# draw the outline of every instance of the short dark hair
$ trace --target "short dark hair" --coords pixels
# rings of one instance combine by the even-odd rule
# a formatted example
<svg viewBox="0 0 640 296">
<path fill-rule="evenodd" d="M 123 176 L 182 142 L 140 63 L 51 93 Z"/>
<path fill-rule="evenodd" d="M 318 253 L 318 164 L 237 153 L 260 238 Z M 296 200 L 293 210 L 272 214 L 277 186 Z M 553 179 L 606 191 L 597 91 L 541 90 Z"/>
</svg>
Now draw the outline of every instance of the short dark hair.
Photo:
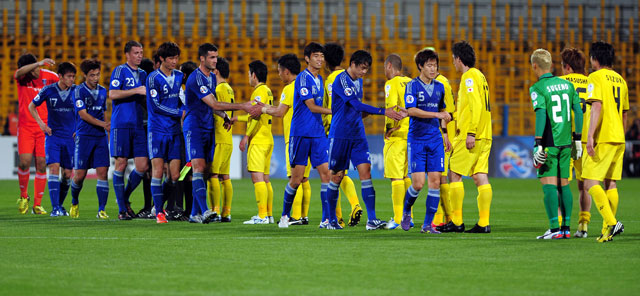
<svg viewBox="0 0 640 296">
<path fill-rule="evenodd" d="M 475 53 L 473 48 L 467 41 L 461 41 L 454 44 L 452 48 L 452 52 L 455 57 L 459 58 L 464 65 L 468 67 L 474 67 L 476 60 Z"/>
<path fill-rule="evenodd" d="M 414 59 L 418 70 L 421 70 L 425 63 L 429 61 L 430 60 L 436 60 L 439 66 L 439 58 L 438 54 L 434 51 L 430 49 L 423 49 L 416 54 Z"/>
<path fill-rule="evenodd" d="M 180 71 L 184 73 L 183 79 L 182 83 L 185 84 L 190 74 L 197 69 L 198 65 L 194 62 L 192 61 L 188 61 L 183 63 L 180 65 Z"/>
<path fill-rule="evenodd" d="M 152 57 L 153 61 L 153 63 L 154 65 L 160 63 L 161 63 L 160 57 L 157 52 L 155 53 L 154 53 Z"/>
<path fill-rule="evenodd" d="M 131 40 L 126 43 L 124 49 L 124 53 L 127 53 L 131 51 L 133 47 L 138 47 L 142 48 L 143 47 L 142 44 L 137 41 Z"/>
<path fill-rule="evenodd" d="M 212 51 L 217 52 L 218 50 L 218 48 L 214 45 L 210 43 L 205 43 L 201 45 L 200 45 L 198 49 L 198 53 L 199 57 L 207 57 L 208 53 L 208 52 Z"/>
<path fill-rule="evenodd" d="M 301 67 L 300 61 L 296 55 L 289 53 L 291 54 L 286 54 L 280 57 L 277 62 L 280 67 L 288 70 L 291 74 L 296 75 L 300 73 Z"/>
<path fill-rule="evenodd" d="M 165 59 L 169 57 L 179 56 L 181 51 L 179 47 L 176 43 L 172 42 L 163 42 L 159 47 L 157 53 L 157 55 L 163 59 Z"/>
<path fill-rule="evenodd" d="M 26 53 L 19 57 L 19 58 L 17 62 L 18 66 L 18 68 L 22 68 L 24 66 L 32 64 L 37 62 L 37 58 L 31 53 Z"/>
<path fill-rule="evenodd" d="M 344 58 L 344 50 L 342 46 L 337 43 L 328 43 L 324 45 L 325 55 L 325 60 L 327 64 L 327 66 L 331 69 L 333 69 L 339 66 Z"/>
<path fill-rule="evenodd" d="M 143 58 L 139 66 L 137 66 L 146 72 L 146 73 L 150 73 L 154 71 L 154 62 L 151 60 L 147 58 Z"/>
<path fill-rule="evenodd" d="M 615 56 L 614 49 L 612 45 L 603 41 L 598 41 L 593 43 L 592 43 L 590 51 L 590 57 L 597 61 L 601 66 L 605 66 L 612 67 Z"/>
<path fill-rule="evenodd" d="M 218 57 L 216 65 L 216 69 L 224 79 L 228 79 L 229 77 L 230 70 L 229 63 L 226 58 Z"/>
<path fill-rule="evenodd" d="M 371 54 L 367 51 L 363 50 L 357 50 L 351 55 L 350 60 L 350 64 L 354 64 L 357 66 L 363 65 L 367 65 L 369 68 L 372 64 L 372 58 Z"/>
<path fill-rule="evenodd" d="M 60 64 L 59 65 L 57 71 L 57 72 L 61 77 L 68 73 L 77 73 L 77 71 L 75 67 L 72 63 L 68 62 L 64 62 Z"/>
<path fill-rule="evenodd" d="M 564 48 L 561 53 L 561 59 L 563 63 L 567 65 L 576 73 L 585 74 L 585 67 L 586 59 L 584 54 L 581 50 L 574 48 Z"/>
<path fill-rule="evenodd" d="M 86 59 L 80 64 L 80 68 L 82 72 L 86 75 L 87 74 L 91 71 L 95 69 L 100 69 L 101 65 L 101 63 L 99 60 L 95 59 Z"/>
<path fill-rule="evenodd" d="M 402 69 L 402 61 L 401 57 L 397 54 L 390 54 L 385 60 L 385 68 L 387 63 L 390 63 L 395 70 L 401 71 Z"/>
<path fill-rule="evenodd" d="M 259 82 L 266 83 L 268 71 L 268 69 L 265 63 L 259 60 L 255 60 L 250 63 L 249 64 L 249 72 L 255 74 Z"/>
<path fill-rule="evenodd" d="M 324 54 L 324 48 L 321 44 L 314 42 L 310 42 L 312 43 L 307 44 L 304 49 L 304 55 L 305 57 L 309 57 L 314 53 L 319 52 Z"/>
</svg>

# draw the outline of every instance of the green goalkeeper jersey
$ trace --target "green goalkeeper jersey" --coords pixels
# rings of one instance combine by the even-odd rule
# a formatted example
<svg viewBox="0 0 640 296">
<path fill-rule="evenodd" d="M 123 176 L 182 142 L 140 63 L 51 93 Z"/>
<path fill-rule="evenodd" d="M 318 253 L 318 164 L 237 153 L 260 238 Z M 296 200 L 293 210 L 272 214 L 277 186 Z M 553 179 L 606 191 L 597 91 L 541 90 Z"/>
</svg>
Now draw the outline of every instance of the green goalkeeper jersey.
<svg viewBox="0 0 640 296">
<path fill-rule="evenodd" d="M 545 109 L 547 114 L 545 127 L 542 135 L 543 145 L 546 147 L 556 147 L 570 145 L 572 140 L 572 105 L 581 103 L 579 97 L 572 84 L 565 80 L 548 73 L 541 76 L 538 81 L 530 88 L 531 99 L 534 111 L 540 109 Z"/>
</svg>

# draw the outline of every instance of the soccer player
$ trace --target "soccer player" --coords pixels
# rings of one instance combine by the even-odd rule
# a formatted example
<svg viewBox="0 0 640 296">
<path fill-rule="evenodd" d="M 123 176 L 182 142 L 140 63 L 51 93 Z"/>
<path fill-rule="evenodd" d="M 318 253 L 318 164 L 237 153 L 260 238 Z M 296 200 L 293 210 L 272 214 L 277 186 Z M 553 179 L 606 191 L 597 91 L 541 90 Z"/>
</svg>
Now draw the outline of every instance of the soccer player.
<svg viewBox="0 0 640 296">
<path fill-rule="evenodd" d="M 426 201 L 426 213 L 421 232 L 437 234 L 441 233 L 434 228 L 432 222 L 439 205 L 441 176 L 444 169 L 444 152 L 443 141 L 440 128 L 446 129 L 446 124 L 451 118 L 445 107 L 445 89 L 443 84 L 435 80 L 438 73 L 438 56 L 433 50 L 425 49 L 416 54 L 415 61 L 420 74 L 406 85 L 404 100 L 410 119 L 408 134 L 408 147 L 409 161 L 412 184 L 405 193 L 401 226 L 403 230 L 408 231 L 411 227 L 411 209 L 424 185 L 426 177 L 428 185 L 428 193 Z"/>
<path fill-rule="evenodd" d="M 116 67 L 112 72 L 108 95 L 112 102 L 112 109 L 110 139 L 111 157 L 115 157 L 115 169 L 113 173 L 113 185 L 120 214 L 127 211 L 127 215 L 123 216 L 124 221 L 136 215 L 130 207 L 129 196 L 139 184 L 148 169 L 148 153 L 146 132 L 143 128 L 143 118 L 147 116 L 143 112 L 143 105 L 146 100 L 146 91 L 145 82 L 148 74 L 138 67 L 143 57 L 143 47 L 138 41 L 129 41 L 125 44 L 124 51 L 127 62 Z M 134 158 L 135 168 L 129 175 L 126 190 L 124 183 L 124 172 L 129 158 Z"/>
<path fill-rule="evenodd" d="M 107 90 L 99 84 L 101 69 L 101 62 L 92 58 L 81 62 L 80 68 L 86 78 L 85 82 L 75 87 L 73 94 L 73 101 L 75 102 L 76 122 L 74 165 L 74 177 L 71 185 L 72 203 L 70 212 L 72 218 L 79 218 L 79 195 L 88 169 L 95 168 L 98 179 L 96 188 L 100 210 L 97 218 L 104 218 L 108 215 L 103 211 L 109 195 L 108 172 L 110 163 L 108 147 L 108 133 L 111 127 L 110 122 L 105 120 L 105 113 L 107 109 Z M 120 214 L 119 219 L 131 219 L 131 217 Z"/>
<path fill-rule="evenodd" d="M 544 195 L 544 202 L 549 221 L 549 229 L 536 239 L 553 239 L 570 238 L 570 223 L 573 199 L 569 185 L 568 179 L 570 172 L 572 133 L 572 116 L 575 122 L 576 130 L 582 130 L 582 112 L 578 95 L 571 83 L 551 74 L 552 61 L 551 54 L 543 49 L 536 49 L 531 56 L 531 63 L 533 71 L 539 79 L 530 89 L 530 94 L 536 117 L 535 142 L 533 157 L 534 166 L 538 169 L 537 173 L 541 183 Z M 578 157 L 582 153 L 579 133 L 573 137 L 579 149 L 577 153 Z M 561 227 L 558 218 L 558 211 L 559 201 L 563 218 Z"/>
<path fill-rule="evenodd" d="M 305 172 L 309 164 L 317 169 L 321 180 L 321 196 L 323 215 L 320 225 L 321 228 L 331 228 L 335 226 L 342 228 L 337 222 L 332 226 L 327 225 L 327 211 L 326 192 L 329 179 L 328 160 L 328 144 L 323 127 L 321 114 L 332 113 L 329 109 L 322 107 L 322 102 L 324 93 L 322 78 L 319 74 L 324 62 L 324 47 L 318 43 L 312 42 L 305 46 L 304 53 L 305 60 L 308 65 L 306 69 L 295 78 L 293 94 L 293 113 L 291 119 L 291 126 L 289 144 L 289 164 L 291 168 L 291 177 L 285 189 L 282 216 L 278 227 L 285 228 L 289 226 L 290 211 L 297 191 L 305 176 Z"/>
<path fill-rule="evenodd" d="M 185 113 L 183 125 L 183 129 L 185 140 L 185 150 L 187 158 L 191 163 L 193 173 L 192 178 L 192 184 L 193 204 L 189 221 L 195 222 L 210 223 L 218 214 L 208 209 L 207 202 L 207 195 L 204 174 L 210 172 L 210 164 L 213 159 L 215 140 L 213 132 L 213 112 L 218 116 L 226 117 L 226 113 L 219 111 L 230 110 L 243 110 L 255 117 L 260 115 L 261 104 L 251 105 L 250 101 L 242 104 L 218 102 L 212 92 L 216 85 L 216 77 L 211 72 L 216 69 L 218 53 L 217 47 L 210 43 L 206 43 L 199 46 L 198 51 L 200 66 L 188 77 L 185 93 Z"/>
<path fill-rule="evenodd" d="M 165 195 L 177 194 L 176 185 L 180 169 L 180 150 L 182 145 L 180 135 L 182 110 L 181 109 L 181 99 L 184 95 L 182 88 L 182 79 L 183 73 L 176 69 L 180 55 L 180 48 L 174 42 L 165 42 L 159 46 L 157 53 L 161 61 L 161 67 L 149 75 L 146 83 L 147 97 L 148 125 L 149 157 L 152 163 L 152 172 L 151 189 L 156 215 L 156 223 L 168 223 L 163 208 Z M 165 163 L 169 163 L 166 177 L 168 185 L 164 192 L 162 180 L 165 169 Z M 176 198 L 169 198 L 173 202 Z"/>
<path fill-rule="evenodd" d="M 18 94 L 19 113 L 18 120 L 18 152 L 19 156 L 18 175 L 20 190 L 20 197 L 18 201 L 18 209 L 21 214 L 26 214 L 29 208 L 28 188 L 30 176 L 30 167 L 35 154 L 36 175 L 34 183 L 34 201 L 32 213 L 37 214 L 47 214 L 46 210 L 41 206 L 46 180 L 45 135 L 31 115 L 28 106 L 41 89 L 45 86 L 58 82 L 59 78 L 54 72 L 40 68 L 46 65 L 55 65 L 54 61 L 48 58 L 38 61 L 33 54 L 28 53 L 19 57 L 17 62 L 18 68 L 14 75 Z M 47 110 L 45 105 L 37 108 L 38 113 L 44 123 L 47 123 Z M 69 183 L 61 183 L 61 196 L 65 196 L 69 187 Z"/>
<path fill-rule="evenodd" d="M 384 160 L 384 172 L 385 178 L 391 179 L 391 193 L 394 217 L 390 219 L 387 225 L 387 229 L 395 229 L 400 225 L 399 223 L 402 219 L 404 194 L 408 188 L 405 188 L 405 178 L 408 178 L 407 135 L 409 128 L 409 118 L 405 118 L 400 121 L 396 121 L 389 118 L 385 118 L 385 133 L 384 138 L 385 144 L 383 152 Z M 411 79 L 401 74 L 402 68 L 402 60 L 398 54 L 391 54 L 386 59 L 384 63 L 384 69 L 385 75 L 388 80 L 385 84 L 385 108 L 394 107 L 405 108 L 405 103 L 404 99 L 406 85 Z"/>
<path fill-rule="evenodd" d="M 57 83 L 45 86 L 28 106 L 28 110 L 46 137 L 45 143 L 46 161 L 49 168 L 49 191 L 52 208 L 51 216 L 54 217 L 67 215 L 60 208 L 62 198 L 60 194 L 60 168 L 63 168 L 62 179 L 62 183 L 67 184 L 71 176 L 73 165 L 74 138 L 75 120 L 71 91 L 73 93 L 76 70 L 72 63 L 64 62 L 58 66 L 58 74 L 61 78 Z M 49 118 L 47 124 L 42 120 L 36 108 L 46 101 Z"/>
<path fill-rule="evenodd" d="M 604 42 L 596 42 L 591 45 L 590 54 L 590 60 L 592 67 L 595 71 L 588 75 L 587 102 L 591 104 L 591 109 L 586 147 L 587 153 L 582 162 L 584 184 L 585 188 L 592 197 L 603 219 L 603 228 L 601 236 L 596 240 L 600 242 L 607 242 L 624 231 L 623 224 L 616 219 L 615 215 L 617 211 L 619 198 L 617 188 L 616 181 L 621 179 L 623 156 L 625 149 L 625 134 L 627 114 L 629 107 L 629 96 L 626 82 L 619 74 L 612 70 L 612 66 L 615 54 L 612 45 Z M 599 184 L 604 180 L 604 188 Z"/>
<path fill-rule="evenodd" d="M 215 218 L 222 222 L 231 222 L 231 216 L 230 212 L 233 195 L 233 187 L 229 176 L 230 170 L 230 160 L 233 148 L 232 132 L 224 127 L 224 120 L 219 117 L 215 117 L 215 150 L 211 170 L 212 174 L 209 180 L 208 196 L 211 206 L 215 212 L 220 212 L 221 186 L 222 184 L 222 205 L 221 218 Z M 217 81 L 217 85 L 215 91 L 217 99 L 222 102 L 230 103 L 234 103 L 234 92 L 227 81 L 229 78 L 229 64 L 227 60 L 219 57 L 214 72 Z M 230 117 L 233 117 L 233 112 L 226 114 Z"/>
<path fill-rule="evenodd" d="M 328 43 L 324 46 L 325 52 L 325 59 L 327 67 L 331 72 L 326 78 L 324 86 L 324 94 L 323 107 L 331 109 L 332 103 L 332 86 L 338 74 L 346 71 L 340 66 L 344 58 L 344 50 L 342 46 L 337 43 Z M 343 193 L 346 195 L 351 207 L 351 211 L 348 224 L 350 226 L 356 226 L 360 222 L 362 211 L 353 180 L 347 175 L 349 170 L 345 170 L 344 178 L 340 184 Z M 326 135 L 328 136 L 331 124 L 332 114 L 323 114 L 322 117 Z M 339 195 L 336 210 L 336 214 L 339 224 L 344 227 L 344 225 L 339 192 Z"/>
<path fill-rule="evenodd" d="M 588 120 L 590 115 L 590 105 L 586 104 L 587 94 L 587 76 L 585 76 L 585 63 L 586 59 L 584 54 L 581 50 L 574 48 L 566 48 L 561 53 L 561 62 L 563 75 L 562 78 L 572 83 L 580 99 L 583 115 L 583 127 L 581 131 L 576 130 L 574 125 L 574 131 L 581 134 L 582 151 L 586 151 L 586 143 L 589 124 Z M 579 198 L 580 210 L 579 215 L 578 228 L 574 236 L 578 238 L 586 238 L 591 216 L 590 212 L 591 206 L 591 198 L 588 193 L 584 188 L 584 181 L 582 178 L 582 157 L 572 161 L 573 166 L 575 169 L 576 177 L 579 193 Z M 569 182 L 572 176 L 570 169 Z"/>
<path fill-rule="evenodd" d="M 330 140 L 329 157 L 329 168 L 331 172 L 331 181 L 328 187 L 327 194 L 329 205 L 329 218 L 333 227 L 337 224 L 335 209 L 338 197 L 338 187 L 350 162 L 357 168 L 361 181 L 362 195 L 367 209 L 368 221 L 365 229 L 370 230 L 382 228 L 386 225 L 385 221 L 377 219 L 375 209 L 375 192 L 371 179 L 371 167 L 368 144 L 365 135 L 362 114 L 384 115 L 395 120 L 400 120 L 407 115 L 406 110 L 394 111 L 394 107 L 386 108 L 378 108 L 362 103 L 363 93 L 363 78 L 371 66 L 373 57 L 365 50 L 358 50 L 351 55 L 348 69 L 337 76 L 335 81 L 332 85 L 332 109 L 333 114 L 329 136 Z"/>
<path fill-rule="evenodd" d="M 477 199 L 479 212 L 479 221 L 474 227 L 466 232 L 471 233 L 490 233 L 489 219 L 492 196 L 492 190 L 488 178 L 488 159 L 490 154 L 492 139 L 491 116 L 489 100 L 489 88 L 485 77 L 478 69 L 474 68 L 476 60 L 475 53 L 470 44 L 465 41 L 454 43 L 452 48 L 453 56 L 453 63 L 457 71 L 462 73 L 456 107 L 456 127 L 454 139 L 452 145 L 452 152 L 450 160 L 450 195 L 453 212 L 452 222 L 447 224 L 443 227 L 443 232 L 461 232 L 465 230 L 462 217 L 462 208 L 464 196 L 464 189 L 462 181 L 463 175 L 472 177 L 478 189 L 478 195 Z"/>
<path fill-rule="evenodd" d="M 247 158 L 247 168 L 251 175 L 252 181 L 254 185 L 255 196 L 258 207 L 258 215 L 251 217 L 252 218 L 244 222 L 244 224 L 265 224 L 274 223 L 272 214 L 273 196 L 273 190 L 269 178 L 271 157 L 273 150 L 273 137 L 271 129 L 272 119 L 271 115 L 262 115 L 256 119 L 249 119 L 247 125 L 246 133 L 240 143 L 240 150 L 244 152 L 248 143 Z M 268 71 L 267 66 L 261 61 L 256 60 L 249 63 L 249 85 L 254 88 L 250 101 L 261 102 L 266 105 L 273 105 L 273 94 L 266 84 Z"/>
<path fill-rule="evenodd" d="M 283 117 L 283 125 L 285 145 L 285 156 L 287 172 L 287 177 L 291 180 L 291 171 L 289 149 L 290 134 L 293 112 L 293 106 L 295 83 L 296 77 L 300 72 L 301 65 L 296 54 L 286 54 L 278 59 L 278 74 L 285 85 L 282 91 L 280 99 L 280 103 L 277 107 L 273 106 L 266 108 L 264 113 L 278 117 Z M 289 221 L 289 225 L 304 225 L 308 224 L 308 210 L 311 191 L 308 179 L 310 172 L 311 166 L 306 166 L 302 180 L 302 188 L 298 187 L 291 209 L 291 215 Z"/>
</svg>

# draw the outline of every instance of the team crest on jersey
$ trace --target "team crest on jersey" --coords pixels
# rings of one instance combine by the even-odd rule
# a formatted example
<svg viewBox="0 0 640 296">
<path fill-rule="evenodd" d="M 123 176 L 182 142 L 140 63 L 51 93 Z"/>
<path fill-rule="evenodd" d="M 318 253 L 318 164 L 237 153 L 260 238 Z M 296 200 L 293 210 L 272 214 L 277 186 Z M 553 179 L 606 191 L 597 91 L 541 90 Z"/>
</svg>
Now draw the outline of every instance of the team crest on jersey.
<svg viewBox="0 0 640 296">
<path fill-rule="evenodd" d="M 389 97 L 390 93 L 391 86 L 390 85 L 386 85 L 385 88 L 385 97 Z"/>
<path fill-rule="evenodd" d="M 465 81 L 465 85 L 468 87 L 474 86 L 473 85 L 473 80 L 470 78 L 469 78 Z"/>
<path fill-rule="evenodd" d="M 113 87 L 119 87 L 120 83 L 119 80 L 113 80 L 111 84 Z"/>
<path fill-rule="evenodd" d="M 344 93 L 346 94 L 344 95 L 350 96 L 354 93 L 353 92 L 351 88 L 345 88 Z"/>
<path fill-rule="evenodd" d="M 303 87 L 303 88 L 300 89 L 300 93 L 303 97 L 304 96 L 308 95 L 308 89 Z"/>
<path fill-rule="evenodd" d="M 532 92 L 531 95 L 532 102 L 533 100 L 534 102 L 537 98 L 538 94 L 536 92 Z"/>
<path fill-rule="evenodd" d="M 151 89 L 150 91 L 150 95 L 153 97 L 156 97 L 157 95 L 157 91 L 155 89 Z"/>
<path fill-rule="evenodd" d="M 593 90 L 594 90 L 594 86 L 593 84 L 589 84 L 588 86 L 587 93 L 589 94 L 589 98 L 593 97 L 592 96 Z"/>
<path fill-rule="evenodd" d="M 77 100 L 76 103 L 76 107 L 81 108 L 83 106 L 83 102 L 81 100 Z"/>
<path fill-rule="evenodd" d="M 413 96 L 412 95 L 408 95 L 406 98 L 406 102 L 409 104 L 412 104 L 415 100 Z"/>
<path fill-rule="evenodd" d="M 280 101 L 283 102 L 284 101 L 286 97 L 284 93 L 283 94 L 282 92 Z"/>
<path fill-rule="evenodd" d="M 203 86 L 200 87 L 200 92 L 203 94 L 207 93 L 208 89 L 207 87 L 203 85 Z"/>
</svg>

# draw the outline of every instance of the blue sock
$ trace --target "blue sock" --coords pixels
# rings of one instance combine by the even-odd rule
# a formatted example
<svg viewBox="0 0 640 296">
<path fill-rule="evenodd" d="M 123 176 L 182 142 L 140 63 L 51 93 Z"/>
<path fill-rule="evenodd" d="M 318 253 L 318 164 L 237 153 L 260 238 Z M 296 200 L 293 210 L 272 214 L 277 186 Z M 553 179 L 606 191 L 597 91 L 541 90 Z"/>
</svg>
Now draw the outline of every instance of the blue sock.
<svg viewBox="0 0 640 296">
<path fill-rule="evenodd" d="M 71 181 L 71 191 L 72 201 L 72 205 L 77 205 L 79 202 L 79 195 L 82 188 L 82 185 L 77 185 L 75 182 Z"/>
<path fill-rule="evenodd" d="M 321 183 L 321 193 L 322 213 L 322 222 L 323 222 L 329 219 L 329 209 L 328 196 L 327 198 L 328 192 L 328 184 L 326 183 Z"/>
<path fill-rule="evenodd" d="M 140 183 L 144 175 L 143 173 L 139 173 L 136 169 L 132 170 L 128 177 L 128 181 L 126 187 L 124 191 L 124 200 L 125 204 L 131 203 L 130 202 L 130 196 Z M 124 180 L 123 183 L 124 185 Z"/>
<path fill-rule="evenodd" d="M 404 206 L 403 211 L 406 213 L 410 213 L 412 207 L 416 200 L 418 196 L 420 191 L 415 190 L 412 186 L 410 186 L 405 195 L 404 202 Z"/>
<path fill-rule="evenodd" d="M 203 177 L 203 173 L 193 173 L 192 179 L 192 183 L 194 200 L 194 205 L 196 201 L 197 202 L 201 212 L 203 213 L 208 210 L 207 202 L 206 197 L 207 199 L 207 189 Z"/>
<path fill-rule="evenodd" d="M 96 190 L 98 198 L 99 204 L 99 211 L 104 211 L 108 199 L 109 189 L 109 185 L 108 180 L 98 180 Z"/>
<path fill-rule="evenodd" d="M 367 210 L 367 214 L 368 220 L 377 220 L 375 209 L 375 191 L 373 187 L 372 181 L 371 179 L 361 180 L 361 191 L 364 202 Z"/>
<path fill-rule="evenodd" d="M 63 179 L 61 183 L 60 184 L 60 192 L 59 205 L 62 207 L 68 193 L 70 187 L 71 181 L 70 179 Z"/>
<path fill-rule="evenodd" d="M 60 198 L 60 183 L 59 176 L 55 175 L 49 175 L 48 182 L 49 193 L 52 207 L 53 210 L 55 210 L 60 206 L 59 202 Z"/>
<path fill-rule="evenodd" d="M 193 191 L 192 189 L 192 195 L 193 195 L 192 200 L 192 207 L 191 216 L 195 216 L 202 213 L 201 212 L 198 202 L 196 200 L 195 194 L 193 194 Z"/>
<path fill-rule="evenodd" d="M 282 216 L 286 216 L 285 215 L 290 217 L 290 213 L 292 206 L 297 190 L 297 189 L 292 188 L 288 182 L 285 188 L 283 204 L 283 207 Z"/>
<path fill-rule="evenodd" d="M 154 203 L 155 211 L 156 209 L 156 214 L 161 213 L 163 210 L 163 189 L 162 180 L 158 178 L 152 178 L 151 181 L 151 191 Z"/>
<path fill-rule="evenodd" d="M 118 204 L 119 212 L 122 212 L 126 211 L 126 206 L 124 198 L 124 183 L 123 172 L 115 171 L 113 173 L 113 185 L 117 203 Z"/>
<path fill-rule="evenodd" d="M 337 184 L 331 181 L 327 186 L 328 215 L 329 221 L 332 223 L 337 222 L 336 211 L 337 204 L 339 195 L 339 184 Z M 323 185 L 326 184 L 325 182 Z"/>
<path fill-rule="evenodd" d="M 424 223 L 423 225 L 430 225 L 436 212 L 437 211 L 440 199 L 440 189 L 429 189 L 428 191 L 428 195 L 426 201 L 426 211 Z"/>
</svg>

